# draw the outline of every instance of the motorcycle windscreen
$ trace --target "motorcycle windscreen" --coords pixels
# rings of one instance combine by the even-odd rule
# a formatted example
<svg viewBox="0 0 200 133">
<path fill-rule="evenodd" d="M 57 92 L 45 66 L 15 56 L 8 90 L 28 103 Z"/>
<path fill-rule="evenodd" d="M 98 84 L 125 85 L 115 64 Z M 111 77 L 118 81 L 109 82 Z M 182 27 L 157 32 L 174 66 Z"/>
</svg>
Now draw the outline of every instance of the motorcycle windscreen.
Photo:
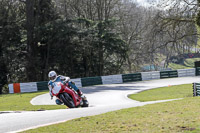
<svg viewBox="0 0 200 133">
<path fill-rule="evenodd" d="M 56 95 L 58 94 L 61 89 L 61 83 L 60 82 L 56 82 L 54 85 L 53 90 L 52 88 L 52 93 Z"/>
</svg>

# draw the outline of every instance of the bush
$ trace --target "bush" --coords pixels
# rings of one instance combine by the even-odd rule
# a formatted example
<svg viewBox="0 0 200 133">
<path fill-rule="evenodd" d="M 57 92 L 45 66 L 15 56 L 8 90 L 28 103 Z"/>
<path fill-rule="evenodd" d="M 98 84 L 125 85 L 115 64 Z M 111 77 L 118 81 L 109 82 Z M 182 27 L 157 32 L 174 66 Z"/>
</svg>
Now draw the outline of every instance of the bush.
<svg viewBox="0 0 200 133">
<path fill-rule="evenodd" d="M 8 84 L 7 84 L 3 86 L 2 89 L 2 94 L 8 94 L 9 92 Z"/>
</svg>

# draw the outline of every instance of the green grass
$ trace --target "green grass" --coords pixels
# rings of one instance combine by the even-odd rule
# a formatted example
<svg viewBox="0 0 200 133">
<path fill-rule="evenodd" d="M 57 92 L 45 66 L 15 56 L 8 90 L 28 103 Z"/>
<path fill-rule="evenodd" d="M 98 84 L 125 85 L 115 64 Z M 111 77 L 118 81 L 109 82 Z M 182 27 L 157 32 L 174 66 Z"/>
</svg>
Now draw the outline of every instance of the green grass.
<svg viewBox="0 0 200 133">
<path fill-rule="evenodd" d="M 153 104 L 140 107 L 131 108 L 107 113 L 95 116 L 79 118 L 62 123 L 26 131 L 24 131 L 28 133 L 49 132 L 56 133 L 60 132 L 73 133 L 78 133 L 76 132 L 83 133 L 127 133 L 131 132 L 136 133 L 163 133 L 191 132 L 195 133 L 200 132 L 200 118 L 199 114 L 200 110 L 200 97 L 192 97 L 192 87 L 190 83 L 189 85 L 185 85 L 175 86 L 160 88 L 154 90 L 150 90 L 137 94 L 139 97 L 134 94 L 133 99 L 146 101 L 147 100 L 159 100 L 167 98 L 175 98 L 186 97 L 183 99 L 169 102 Z M 149 95 L 152 95 L 147 98 L 138 98 L 141 97 L 145 97 Z"/>
<path fill-rule="evenodd" d="M 184 62 L 185 65 L 189 67 L 194 68 L 194 62 L 199 61 L 200 61 L 200 58 L 194 58 L 190 59 L 186 59 Z"/>
<path fill-rule="evenodd" d="M 185 98 L 187 99 L 177 101 L 148 105 L 142 107 L 138 107 L 111 112 L 100 115 L 95 116 L 76 119 L 59 124 L 43 127 L 37 129 L 26 131 L 28 133 L 48 132 L 55 133 L 63 132 L 68 133 L 118 133 L 125 132 L 123 133 L 132 132 L 139 133 L 143 132 L 148 133 L 159 133 L 163 132 L 168 133 L 187 132 L 191 131 L 196 132 L 200 132 L 200 123 L 199 119 L 200 103 L 200 98 Z"/>
<path fill-rule="evenodd" d="M 187 69 L 194 68 L 194 62 L 199 61 L 200 61 L 200 58 L 189 58 L 191 59 L 187 59 L 185 60 L 183 66 L 182 64 L 170 63 L 169 64 L 168 68 L 170 68 L 174 70 L 181 69 Z"/>
<path fill-rule="evenodd" d="M 130 95 L 129 98 L 139 101 L 143 102 L 148 101 L 154 101 L 158 100 L 173 99 L 180 98 L 191 97 L 193 96 L 192 89 L 192 84 L 185 84 L 187 85 L 172 86 L 159 88 L 145 91 L 141 92 L 137 94 Z"/>
<path fill-rule="evenodd" d="M 8 94 L 0 95 L 0 111 L 27 111 L 44 110 L 48 110 L 59 109 L 63 109 L 67 107 L 63 105 L 57 106 L 59 105 L 33 105 L 30 103 L 31 99 L 39 95 L 43 94 L 48 93 L 48 91 L 44 91 L 42 92 L 27 93 L 17 94 Z"/>
<path fill-rule="evenodd" d="M 184 69 L 190 69 L 192 67 L 188 67 L 184 65 L 173 63 L 169 63 L 168 69 L 169 68 L 173 69 L 171 70 Z"/>
</svg>

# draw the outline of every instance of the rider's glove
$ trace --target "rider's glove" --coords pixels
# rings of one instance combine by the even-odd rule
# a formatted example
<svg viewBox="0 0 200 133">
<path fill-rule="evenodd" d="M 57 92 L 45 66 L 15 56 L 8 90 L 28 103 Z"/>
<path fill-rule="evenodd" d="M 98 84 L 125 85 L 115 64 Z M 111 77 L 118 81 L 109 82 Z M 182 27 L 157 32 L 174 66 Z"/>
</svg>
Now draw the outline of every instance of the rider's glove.
<svg viewBox="0 0 200 133">
<path fill-rule="evenodd" d="M 51 96 L 51 101 L 53 98 L 53 96 Z"/>
<path fill-rule="evenodd" d="M 63 85 L 65 85 L 69 82 L 66 80 L 62 82 L 65 84 Z"/>
</svg>

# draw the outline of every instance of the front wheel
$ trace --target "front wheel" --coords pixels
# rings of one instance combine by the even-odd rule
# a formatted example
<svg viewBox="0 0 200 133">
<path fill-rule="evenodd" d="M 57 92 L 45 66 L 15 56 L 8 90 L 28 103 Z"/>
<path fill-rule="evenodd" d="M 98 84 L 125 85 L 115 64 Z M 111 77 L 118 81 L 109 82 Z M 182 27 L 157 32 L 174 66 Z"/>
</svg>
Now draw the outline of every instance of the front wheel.
<svg viewBox="0 0 200 133">
<path fill-rule="evenodd" d="M 73 100 L 69 95 L 68 93 L 62 93 L 61 95 L 60 93 L 60 98 L 63 102 L 64 104 L 70 108 L 75 108 L 75 106 Z"/>
<path fill-rule="evenodd" d="M 82 107 L 88 107 L 89 106 L 89 102 L 88 102 L 86 97 L 85 96 L 81 99 L 83 100 L 83 104 Z"/>
</svg>

